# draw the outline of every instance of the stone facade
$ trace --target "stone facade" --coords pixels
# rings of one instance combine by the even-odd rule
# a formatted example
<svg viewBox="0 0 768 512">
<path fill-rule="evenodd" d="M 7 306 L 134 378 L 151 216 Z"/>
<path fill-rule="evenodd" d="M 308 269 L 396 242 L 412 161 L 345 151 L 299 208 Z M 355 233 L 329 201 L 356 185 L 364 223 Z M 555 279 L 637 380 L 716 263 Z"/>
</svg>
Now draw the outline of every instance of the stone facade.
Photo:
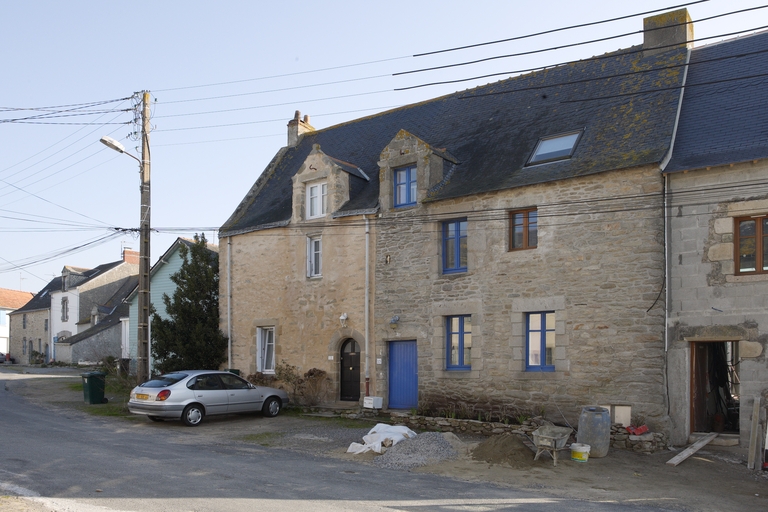
<svg viewBox="0 0 768 512">
<path fill-rule="evenodd" d="M 377 383 L 374 393 L 388 399 L 388 341 L 417 340 L 419 407 L 440 407 L 449 404 L 466 404 L 476 410 L 495 412 L 504 407 L 554 416 L 563 414 L 571 422 L 577 421 L 582 406 L 592 404 L 629 406 L 655 430 L 664 430 L 668 422 L 664 388 L 664 259 L 661 181 L 657 167 L 635 168 L 435 202 L 430 201 L 429 188 L 450 166 L 445 156 L 410 134 L 400 133 L 380 155 L 381 215 L 377 221 L 374 330 Z M 556 328 L 553 372 L 526 371 L 526 314 L 543 311 L 555 312 Z M 442 273 L 442 222 L 466 217 L 468 225 L 468 271 L 450 274 Z M 446 370 L 446 316 L 471 315 L 471 370 L 455 371 Z M 528 250 L 509 251 L 509 211 L 538 208 L 538 247 Z M 419 205 L 393 209 L 391 173 L 399 167 L 417 165 Z M 400 318 L 393 331 L 389 320 L 396 315 Z"/>
<path fill-rule="evenodd" d="M 768 192 L 761 185 L 768 177 L 768 164 L 760 161 L 669 175 L 670 207 L 669 213 L 670 247 L 669 271 L 670 279 L 670 315 L 668 329 L 668 374 L 672 423 L 671 440 L 674 444 L 685 444 L 690 432 L 696 429 L 691 417 L 691 397 L 695 393 L 692 372 L 692 343 L 729 343 L 737 358 L 738 388 L 732 391 L 741 396 L 739 420 L 740 442 L 743 447 L 748 443 L 753 398 L 768 394 L 768 372 L 765 353 L 768 340 L 768 273 L 736 273 L 735 264 L 738 254 L 734 244 L 735 217 L 763 217 L 768 215 Z"/>
<path fill-rule="evenodd" d="M 46 350 L 50 351 L 49 341 L 49 310 L 40 310 L 20 312 L 14 312 L 9 315 L 10 323 L 10 352 L 19 364 L 29 364 L 32 356 L 31 351 L 33 350 L 42 354 L 46 354 Z M 23 320 L 26 315 L 26 322 Z"/>
<path fill-rule="evenodd" d="M 232 319 L 229 333 L 232 349 L 232 366 L 245 375 L 257 373 L 257 333 L 259 328 L 274 327 L 275 362 L 296 366 L 302 374 L 313 367 L 326 371 L 333 382 L 331 401 L 339 398 L 340 366 L 340 351 L 345 341 L 352 339 L 359 344 L 361 397 L 364 391 L 365 333 L 365 220 L 359 215 L 334 219 L 331 213 L 349 198 L 348 174 L 316 146 L 293 179 L 293 216 L 290 225 L 246 233 L 222 239 L 220 262 L 220 309 L 222 316 L 221 330 L 227 334 L 227 315 L 229 310 Z M 306 184 L 327 183 L 327 213 L 318 218 L 306 219 Z M 308 276 L 308 241 L 310 237 L 319 237 L 322 244 L 321 276 Z M 343 326 L 340 318 L 345 312 L 347 316 Z M 227 287 L 231 285 L 231 305 Z"/>
</svg>

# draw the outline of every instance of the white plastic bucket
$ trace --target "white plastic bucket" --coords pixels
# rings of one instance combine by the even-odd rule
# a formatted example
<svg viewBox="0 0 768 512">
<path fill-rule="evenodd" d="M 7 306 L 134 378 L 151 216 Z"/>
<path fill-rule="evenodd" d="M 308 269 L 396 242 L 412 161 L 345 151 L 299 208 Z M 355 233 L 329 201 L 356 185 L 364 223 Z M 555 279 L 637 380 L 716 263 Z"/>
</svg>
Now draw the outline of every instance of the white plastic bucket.
<svg viewBox="0 0 768 512">
<path fill-rule="evenodd" d="M 588 461 L 590 449 L 590 445 L 577 443 L 572 443 L 570 447 L 571 449 L 571 460 L 573 461 L 586 463 Z"/>
</svg>

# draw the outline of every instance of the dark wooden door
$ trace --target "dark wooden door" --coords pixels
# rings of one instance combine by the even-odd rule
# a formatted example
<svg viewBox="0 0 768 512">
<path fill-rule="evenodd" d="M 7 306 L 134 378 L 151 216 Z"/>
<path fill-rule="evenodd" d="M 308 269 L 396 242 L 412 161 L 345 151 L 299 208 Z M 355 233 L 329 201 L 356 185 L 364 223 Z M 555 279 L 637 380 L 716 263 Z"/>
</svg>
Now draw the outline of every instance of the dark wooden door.
<svg viewBox="0 0 768 512">
<path fill-rule="evenodd" d="M 340 400 L 345 401 L 359 401 L 360 397 L 360 350 L 357 342 L 350 339 L 345 342 L 342 347 L 340 360 L 341 364 L 340 377 Z"/>
</svg>

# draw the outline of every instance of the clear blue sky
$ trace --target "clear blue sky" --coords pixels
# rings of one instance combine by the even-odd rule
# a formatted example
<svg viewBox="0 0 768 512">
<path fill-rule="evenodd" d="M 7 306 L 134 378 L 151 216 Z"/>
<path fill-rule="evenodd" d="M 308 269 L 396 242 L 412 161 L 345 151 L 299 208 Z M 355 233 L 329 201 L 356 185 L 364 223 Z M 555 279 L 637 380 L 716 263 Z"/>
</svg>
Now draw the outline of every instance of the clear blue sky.
<svg viewBox="0 0 768 512">
<path fill-rule="evenodd" d="M 485 42 L 674 6 L 685 2 L 650 0 L 639 2 L 595 1 L 584 2 L 452 1 L 203 2 L 199 1 L 67 2 L 51 1 L 0 3 L 0 127 L 0 287 L 37 292 L 66 265 L 90 267 L 120 259 L 122 246 L 138 248 L 137 240 L 128 234 L 101 241 L 114 228 L 137 228 L 139 221 L 139 178 L 137 162 L 98 143 L 100 136 L 109 134 L 131 148 L 139 145 L 128 137 L 132 118 L 130 100 L 112 102 L 146 89 L 152 93 L 152 227 L 162 231 L 152 236 L 152 263 L 179 237 L 201 232 L 217 243 L 215 231 L 229 216 L 286 139 L 286 123 L 298 109 L 319 129 L 391 108 L 502 79 L 518 71 L 588 57 L 641 43 L 642 16 L 585 28 L 417 58 L 415 54 Z M 733 37 L 724 34 L 768 26 L 768 8 L 699 22 L 707 17 L 762 5 L 754 0 L 712 0 L 687 7 L 695 23 L 695 38 L 715 37 L 698 45 Z M 394 73 L 564 45 L 622 34 L 630 35 L 593 44 L 396 77 Z M 88 107 L 85 115 L 28 119 L 50 125 L 6 121 L 52 114 L 41 110 L 16 110 L 101 102 L 111 102 Z M 444 80 L 457 80 L 494 73 L 498 76 L 403 91 L 393 89 Z"/>
</svg>

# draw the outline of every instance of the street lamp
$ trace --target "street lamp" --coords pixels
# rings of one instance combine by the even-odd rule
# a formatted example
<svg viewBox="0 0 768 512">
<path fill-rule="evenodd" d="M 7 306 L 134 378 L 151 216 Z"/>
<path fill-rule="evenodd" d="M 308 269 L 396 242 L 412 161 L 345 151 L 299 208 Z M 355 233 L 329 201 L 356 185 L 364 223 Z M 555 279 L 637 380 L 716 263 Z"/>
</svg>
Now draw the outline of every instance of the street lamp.
<svg viewBox="0 0 768 512">
<path fill-rule="evenodd" d="M 127 155 L 139 162 L 141 182 L 141 207 L 139 232 L 140 244 L 138 298 L 137 347 L 137 378 L 139 385 L 149 379 L 149 320 L 150 298 L 150 164 L 149 137 L 149 92 L 144 90 L 142 101 L 142 128 L 141 132 L 142 144 L 141 159 L 125 151 L 124 145 L 108 136 L 101 137 L 100 141 L 108 147 L 114 150 Z"/>
</svg>

